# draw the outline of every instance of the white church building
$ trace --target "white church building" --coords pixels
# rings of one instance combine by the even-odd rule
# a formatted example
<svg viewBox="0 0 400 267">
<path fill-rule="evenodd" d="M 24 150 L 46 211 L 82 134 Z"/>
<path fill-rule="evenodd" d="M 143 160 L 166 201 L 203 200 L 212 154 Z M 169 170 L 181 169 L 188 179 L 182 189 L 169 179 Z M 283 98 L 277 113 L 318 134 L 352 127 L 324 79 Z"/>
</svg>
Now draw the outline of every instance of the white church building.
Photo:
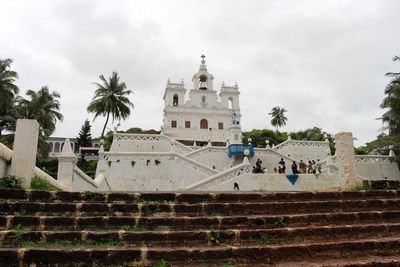
<svg viewBox="0 0 400 267">
<path fill-rule="evenodd" d="M 202 57 L 198 72 L 193 75 L 192 80 L 192 88 L 189 92 L 189 99 L 185 101 L 186 88 L 183 82 L 177 83 L 173 83 L 168 80 L 164 95 L 164 116 L 163 121 L 164 133 L 168 136 L 188 145 L 196 145 L 206 144 L 210 141 L 212 145 L 219 146 L 224 146 L 228 143 L 241 143 L 242 135 L 240 124 L 239 89 L 237 83 L 233 86 L 228 86 L 223 83 L 220 90 L 218 99 L 217 91 L 214 88 L 214 76 L 208 72 L 204 54 Z"/>
<path fill-rule="evenodd" d="M 95 180 L 88 176 L 76 166 L 77 158 L 73 151 L 70 140 L 66 139 L 58 159 L 59 163 L 58 168 L 57 181 L 38 168 L 34 169 L 35 174 L 66 191 L 198 191 L 232 191 L 234 183 L 239 184 L 241 190 L 286 191 L 314 191 L 332 189 L 350 189 L 365 180 L 400 180 L 400 172 L 392 150 L 390 155 L 354 155 L 352 132 L 343 132 L 335 134 L 336 156 L 331 154 L 328 140 L 321 141 L 288 140 L 271 148 L 267 142 L 265 148 L 255 148 L 250 144 L 242 144 L 241 116 L 238 85 L 230 86 L 222 84 L 218 96 L 214 86 L 214 76 L 208 72 L 204 55 L 198 71 L 193 75 L 188 97 L 185 102 L 186 87 L 183 82 L 177 83 L 167 82 L 164 95 L 164 111 L 163 126 L 160 133 L 131 134 L 114 132 L 110 151 L 105 151 L 101 141 Z M 293 161 L 297 162 L 321 159 L 322 173 L 312 174 L 293 174 L 290 167 Z M 13 152 L 0 143 L 0 174 L 7 175 Z M 258 159 L 262 160 L 262 165 L 269 172 L 253 174 L 252 169 Z M 286 174 L 276 173 L 277 163 L 283 159 L 286 163 Z M 21 132 L 27 134 L 35 131 L 24 128 Z M 31 122 L 25 120 L 28 128 Z M 21 153 L 24 157 L 30 153 Z"/>
</svg>

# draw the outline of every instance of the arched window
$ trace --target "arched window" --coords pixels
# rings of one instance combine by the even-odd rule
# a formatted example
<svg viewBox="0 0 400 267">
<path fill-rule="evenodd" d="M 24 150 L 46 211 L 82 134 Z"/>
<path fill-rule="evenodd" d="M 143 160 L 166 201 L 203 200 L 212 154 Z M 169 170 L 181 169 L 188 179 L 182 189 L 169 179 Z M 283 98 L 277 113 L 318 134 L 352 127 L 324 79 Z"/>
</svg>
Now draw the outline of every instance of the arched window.
<svg viewBox="0 0 400 267">
<path fill-rule="evenodd" d="M 58 143 L 55 143 L 54 153 L 55 152 L 60 152 L 60 143 L 56 142 Z"/>
<path fill-rule="evenodd" d="M 178 95 L 175 94 L 173 97 L 173 106 L 178 106 Z"/>
<path fill-rule="evenodd" d="M 202 98 L 202 103 L 206 103 L 206 98 L 207 97 L 203 96 L 202 96 L 201 100 Z"/>
<path fill-rule="evenodd" d="M 232 109 L 233 107 L 233 100 L 234 99 L 230 98 L 228 100 L 228 105 L 229 109 Z"/>
<path fill-rule="evenodd" d="M 205 75 L 201 75 L 199 78 L 200 82 L 199 85 L 199 89 L 202 90 L 207 90 L 207 76 Z"/>
<path fill-rule="evenodd" d="M 49 151 L 52 152 L 53 152 L 53 142 L 49 142 L 48 145 L 49 143 Z"/>
<path fill-rule="evenodd" d="M 206 119 L 202 119 L 200 122 L 200 129 L 208 129 L 208 121 Z"/>
</svg>

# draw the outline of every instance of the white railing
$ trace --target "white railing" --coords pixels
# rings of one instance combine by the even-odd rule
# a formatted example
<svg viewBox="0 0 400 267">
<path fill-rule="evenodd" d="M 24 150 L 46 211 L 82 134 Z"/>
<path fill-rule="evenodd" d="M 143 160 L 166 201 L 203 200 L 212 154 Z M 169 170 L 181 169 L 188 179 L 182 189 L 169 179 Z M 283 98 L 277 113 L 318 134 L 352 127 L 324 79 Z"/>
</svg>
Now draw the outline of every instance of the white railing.
<svg viewBox="0 0 400 267">
<path fill-rule="evenodd" d="M 170 144 L 172 140 L 175 152 L 182 153 L 180 154 L 185 154 L 193 151 L 193 149 L 185 145 L 174 139 L 163 134 L 140 134 L 120 133 L 114 133 L 114 137 L 115 137 L 117 141 L 126 141 L 147 142 L 166 142 Z"/>
<path fill-rule="evenodd" d="M 213 175 L 219 172 L 201 163 L 187 157 L 181 154 L 174 152 L 104 152 L 104 160 L 114 162 L 122 159 L 131 158 L 132 156 L 141 157 L 139 156 L 146 157 L 151 157 L 151 160 L 159 159 L 160 160 L 167 160 L 173 157 L 178 158 L 196 167 L 196 170 L 200 171 L 206 175 Z"/>
<path fill-rule="evenodd" d="M 167 88 L 178 89 L 184 89 L 184 83 L 177 83 L 167 82 L 167 86 L 166 86 Z"/>
<path fill-rule="evenodd" d="M 328 141 L 314 141 L 296 140 L 287 140 L 279 144 L 271 149 L 276 151 L 281 149 L 287 146 L 310 147 L 320 147 L 327 146 Z"/>
<path fill-rule="evenodd" d="M 0 143 L 0 159 L 2 159 L 6 161 L 10 161 L 12 157 L 13 151 L 6 146 L 4 144 Z"/>
<path fill-rule="evenodd" d="M 384 155 L 355 155 L 355 159 L 356 163 L 391 163 L 395 161 L 393 157 Z"/>
<path fill-rule="evenodd" d="M 250 173 L 251 171 L 251 165 L 249 162 L 245 160 L 245 162 L 241 164 L 221 172 L 195 183 L 185 188 L 184 190 L 188 191 L 199 190 L 207 190 L 212 187 L 214 186 L 222 183 L 238 176 L 244 173 Z"/>
<path fill-rule="evenodd" d="M 155 141 L 159 141 L 161 140 L 160 135 L 152 134 L 140 134 L 114 133 L 114 135 L 117 141 L 137 141 L 146 142 Z"/>
<path fill-rule="evenodd" d="M 228 151 L 228 148 L 224 147 L 216 147 L 210 146 L 212 147 L 200 147 L 196 150 L 193 151 L 186 154 L 184 155 L 187 157 L 191 157 L 199 155 L 205 153 L 213 152 Z"/>
</svg>

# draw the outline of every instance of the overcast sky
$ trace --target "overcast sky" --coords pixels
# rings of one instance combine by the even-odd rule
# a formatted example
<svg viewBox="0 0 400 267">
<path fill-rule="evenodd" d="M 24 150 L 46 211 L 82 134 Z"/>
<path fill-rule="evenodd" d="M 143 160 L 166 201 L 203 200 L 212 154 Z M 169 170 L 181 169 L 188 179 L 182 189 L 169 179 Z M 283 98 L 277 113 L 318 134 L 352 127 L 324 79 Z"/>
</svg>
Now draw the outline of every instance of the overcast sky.
<svg viewBox="0 0 400 267">
<path fill-rule="evenodd" d="M 215 76 L 214 84 L 218 91 L 223 80 L 227 85 L 239 84 L 242 118 L 242 130 L 272 128 L 268 114 L 275 105 L 287 109 L 288 124 L 281 131 L 298 131 L 317 126 L 328 132 L 351 131 L 358 140 L 356 146 L 374 140 L 379 133 L 382 121 L 376 120 L 383 112 L 379 106 L 384 96 L 383 91 L 390 78 L 383 76 L 388 71 L 400 71 L 400 64 L 391 61 L 394 55 L 400 55 L 400 0 L 288 1 L 236 1 L 232 0 L 172 1 L 97 1 L 76 0 L 38 1 L 0 0 L 0 58 L 10 58 L 14 60 L 12 67 L 20 75 L 17 83 L 23 96 L 27 89 L 37 90 L 45 85 L 61 94 L 61 110 L 65 120 L 58 124 L 54 136 L 76 137 L 86 118 L 93 120 L 93 115 L 86 112 L 100 74 L 109 77 L 115 70 L 135 94 L 130 97 L 135 106 L 129 119 L 121 123 L 120 130 L 136 127 L 159 129 L 162 123 L 163 95 L 167 78 L 179 82 L 183 77 L 187 90 L 192 88 L 191 77 L 198 70 L 201 54 L 205 54 L 209 72 Z M 106 118 L 101 117 L 92 122 L 92 136 L 99 136 Z"/>
</svg>

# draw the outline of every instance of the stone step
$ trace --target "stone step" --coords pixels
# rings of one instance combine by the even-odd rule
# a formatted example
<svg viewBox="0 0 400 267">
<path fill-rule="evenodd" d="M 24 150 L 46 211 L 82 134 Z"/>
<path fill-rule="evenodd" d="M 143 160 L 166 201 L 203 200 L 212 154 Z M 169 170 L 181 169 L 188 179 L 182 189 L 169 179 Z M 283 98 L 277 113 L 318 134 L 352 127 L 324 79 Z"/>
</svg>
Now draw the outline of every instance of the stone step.
<svg viewBox="0 0 400 267">
<path fill-rule="evenodd" d="M 86 265 L 123 265 L 150 266 L 162 260 L 169 264 L 176 266 L 206 264 L 218 264 L 230 262 L 234 264 L 252 264 L 257 265 L 258 263 L 273 264 L 288 262 L 320 261 L 330 259 L 346 259 L 349 263 L 354 258 L 373 256 L 397 256 L 400 248 L 400 238 L 382 238 L 364 240 L 314 243 L 310 244 L 297 244 L 270 246 L 219 246 L 197 247 L 153 248 L 69 248 L 0 248 L 0 257 L 7 266 L 23 266 L 32 264 L 39 265 Z"/>
<path fill-rule="evenodd" d="M 95 215 L 102 216 L 111 216 L 115 215 L 122 216 L 162 216 L 166 217 L 171 216 L 222 216 L 245 215 L 277 215 L 313 213 L 331 212 L 387 210 L 400 210 L 400 198 L 393 199 L 343 200 L 306 201 L 288 202 L 262 202 L 228 203 L 211 203 L 189 204 L 165 204 L 161 203 L 155 204 L 119 203 L 57 203 L 23 202 L 0 202 L 0 214 L 7 215 L 29 215 L 44 216 L 48 215 L 91 216 Z"/>
<path fill-rule="evenodd" d="M 135 193 L 117 192 L 98 193 L 96 192 L 75 192 L 26 190 L 4 189 L 0 189 L 0 199 L 7 200 L 32 201 L 33 202 L 39 201 L 50 202 L 80 202 L 84 201 L 95 202 L 105 202 L 109 203 L 114 202 L 139 203 L 147 202 L 166 203 L 200 203 L 223 202 L 259 202 L 282 201 L 286 202 L 306 200 L 318 200 L 335 199 L 339 200 L 352 199 L 396 198 L 400 196 L 400 190 L 381 190 L 359 191 L 327 192 L 233 192 L 139 192 Z"/>
<path fill-rule="evenodd" d="M 325 226 L 282 228 L 277 229 L 231 230 L 201 231 L 202 230 L 188 231 L 132 231 L 128 228 L 118 231 L 4 231 L 0 231 L 0 247 L 72 247 L 76 246 L 83 247 L 98 247 L 103 246 L 126 247 L 139 246 L 154 247 L 177 246 L 199 246 L 222 245 L 233 245 L 237 246 L 250 245 L 275 245 L 297 243 L 309 243 L 357 239 L 357 240 L 380 237 L 400 237 L 400 223 L 395 223 L 391 224 L 376 224 L 356 225 L 334 226 Z"/>
<path fill-rule="evenodd" d="M 212 230 L 217 229 L 254 229 L 258 228 L 267 229 L 281 227 L 290 227 L 314 225 L 344 225 L 357 224 L 380 223 L 396 223 L 400 222 L 400 210 L 394 211 L 377 211 L 355 212 L 320 213 L 312 214 L 272 215 L 230 216 L 176 217 L 142 217 L 120 216 L 90 216 L 82 217 L 60 216 L 0 216 L 0 230 L 22 229 L 39 230 L 80 230 L 103 229 L 121 229 L 121 227 L 128 227 L 135 230 L 181 230 L 204 229 Z"/>
</svg>

